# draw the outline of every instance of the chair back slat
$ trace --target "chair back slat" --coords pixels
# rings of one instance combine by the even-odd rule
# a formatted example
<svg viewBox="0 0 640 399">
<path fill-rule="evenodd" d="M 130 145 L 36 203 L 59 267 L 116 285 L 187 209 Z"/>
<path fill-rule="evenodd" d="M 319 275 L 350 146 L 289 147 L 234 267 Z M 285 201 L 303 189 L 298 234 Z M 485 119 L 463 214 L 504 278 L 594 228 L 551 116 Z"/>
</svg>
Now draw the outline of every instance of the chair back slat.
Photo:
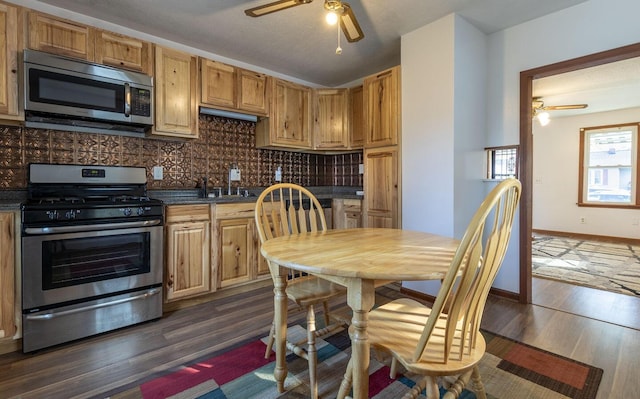
<svg viewBox="0 0 640 399">
<path fill-rule="evenodd" d="M 417 361 L 428 353 L 431 355 L 429 348 L 429 340 L 437 335 L 444 340 L 444 349 L 441 360 L 445 363 L 450 360 L 460 360 L 464 354 L 468 354 L 475 345 L 487 297 L 506 253 L 517 206 L 521 195 L 521 183 L 515 179 L 506 179 L 489 193 L 474 215 L 458 247 L 449 269 L 443 281 L 414 353 L 413 360 Z"/>
<path fill-rule="evenodd" d="M 314 232 L 327 230 L 327 223 L 319 201 L 309 190 L 301 186 L 289 183 L 281 183 L 269 187 L 263 191 L 256 201 L 255 212 L 255 220 L 261 244 L 270 239 L 277 237 L 285 236 L 307 232 Z"/>
</svg>

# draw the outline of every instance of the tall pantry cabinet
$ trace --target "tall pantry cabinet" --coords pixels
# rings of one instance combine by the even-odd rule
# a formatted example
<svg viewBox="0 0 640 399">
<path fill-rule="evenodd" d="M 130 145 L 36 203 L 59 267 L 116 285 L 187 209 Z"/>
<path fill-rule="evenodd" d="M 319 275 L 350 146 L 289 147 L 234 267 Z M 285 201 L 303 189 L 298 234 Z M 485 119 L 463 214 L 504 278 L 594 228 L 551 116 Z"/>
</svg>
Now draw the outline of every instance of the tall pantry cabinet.
<svg viewBox="0 0 640 399">
<path fill-rule="evenodd" d="M 363 90 L 365 136 L 364 151 L 364 183 L 363 222 L 366 227 L 400 228 L 401 202 L 399 186 L 400 182 L 400 149 L 401 119 L 400 88 L 400 65 L 370 76 L 364 79 Z"/>
</svg>

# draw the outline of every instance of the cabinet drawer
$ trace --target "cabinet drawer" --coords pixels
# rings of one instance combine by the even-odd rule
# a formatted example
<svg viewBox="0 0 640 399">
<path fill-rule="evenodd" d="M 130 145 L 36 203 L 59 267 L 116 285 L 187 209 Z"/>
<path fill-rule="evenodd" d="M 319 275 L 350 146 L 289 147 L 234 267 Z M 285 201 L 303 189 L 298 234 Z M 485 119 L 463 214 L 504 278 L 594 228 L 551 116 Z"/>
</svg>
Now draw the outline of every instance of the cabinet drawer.
<svg viewBox="0 0 640 399">
<path fill-rule="evenodd" d="M 167 206 L 165 210 L 166 223 L 177 223 L 199 221 L 209 221 L 209 212 L 210 206 L 207 204 L 195 204 L 193 205 L 175 205 Z"/>
</svg>

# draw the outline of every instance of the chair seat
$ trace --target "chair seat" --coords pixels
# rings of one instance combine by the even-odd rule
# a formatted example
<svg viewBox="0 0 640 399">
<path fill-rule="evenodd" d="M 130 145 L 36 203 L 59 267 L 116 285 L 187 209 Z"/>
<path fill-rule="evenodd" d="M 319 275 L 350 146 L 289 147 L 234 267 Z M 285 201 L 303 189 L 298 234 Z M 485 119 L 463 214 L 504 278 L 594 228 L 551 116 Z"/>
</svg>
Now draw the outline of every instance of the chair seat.
<svg viewBox="0 0 640 399">
<path fill-rule="evenodd" d="M 288 298 L 300 306 L 304 307 L 322 303 L 338 295 L 345 295 L 346 291 L 344 287 L 316 277 L 309 276 L 304 278 L 299 278 L 293 283 L 287 286 L 286 291 Z"/>
<path fill-rule="evenodd" d="M 460 349 L 455 340 L 449 358 L 446 362 L 443 360 L 444 348 L 443 332 L 444 332 L 445 317 L 441 318 L 428 342 L 422 357 L 416 362 L 412 361 L 415 349 L 422 333 L 427 319 L 431 312 L 430 308 L 416 301 L 407 298 L 403 298 L 391 302 L 371 311 L 369 321 L 369 338 L 372 346 L 377 349 L 382 349 L 392 353 L 408 371 L 424 375 L 443 376 L 460 374 L 470 369 L 479 362 L 485 351 L 486 344 L 481 334 L 477 334 L 476 345 L 460 357 Z M 461 336 L 461 330 L 456 329 L 456 340 Z"/>
</svg>

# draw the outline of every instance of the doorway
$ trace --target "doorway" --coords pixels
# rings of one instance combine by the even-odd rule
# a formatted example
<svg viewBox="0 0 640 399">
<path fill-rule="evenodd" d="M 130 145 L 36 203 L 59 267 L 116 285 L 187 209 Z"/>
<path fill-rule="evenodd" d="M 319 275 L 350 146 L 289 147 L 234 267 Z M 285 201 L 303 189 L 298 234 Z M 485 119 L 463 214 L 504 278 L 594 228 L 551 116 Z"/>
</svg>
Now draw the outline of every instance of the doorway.
<svg viewBox="0 0 640 399">
<path fill-rule="evenodd" d="M 640 43 L 622 47 L 537 68 L 521 72 L 520 77 L 520 177 L 523 187 L 520 210 L 519 250 L 520 256 L 520 291 L 519 300 L 523 303 L 532 303 L 532 251 L 531 247 L 532 231 L 532 201 L 533 179 L 533 153 L 532 114 L 531 100 L 533 96 L 533 80 L 590 67 L 640 56 Z"/>
</svg>

